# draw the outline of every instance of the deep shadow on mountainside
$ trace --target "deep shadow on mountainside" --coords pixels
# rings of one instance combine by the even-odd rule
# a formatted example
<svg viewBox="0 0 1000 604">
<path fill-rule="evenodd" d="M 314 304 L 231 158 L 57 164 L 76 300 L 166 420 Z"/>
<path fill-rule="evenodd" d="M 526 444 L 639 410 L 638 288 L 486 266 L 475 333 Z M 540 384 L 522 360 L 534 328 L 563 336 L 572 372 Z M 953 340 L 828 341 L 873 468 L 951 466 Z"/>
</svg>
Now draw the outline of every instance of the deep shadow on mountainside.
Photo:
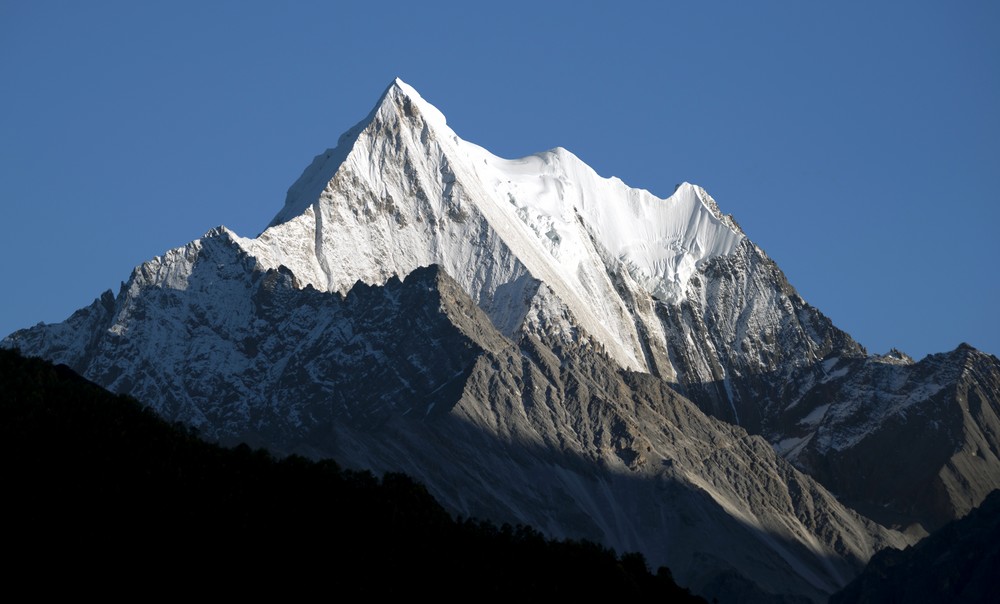
<svg viewBox="0 0 1000 604">
<path fill-rule="evenodd" d="M 831 597 L 830 604 L 861 604 L 891 602 L 926 603 L 944 602 L 983 603 L 996 601 L 996 578 L 1000 570 L 1000 490 L 994 490 L 979 506 L 964 517 L 950 523 L 920 542 L 903 550 L 884 550 L 873 557 L 863 573 L 840 592 Z"/>
<path fill-rule="evenodd" d="M 907 541 L 844 508 L 823 488 L 779 458 L 764 439 L 704 415 L 665 382 L 649 375 L 621 370 L 580 332 L 551 292 L 541 285 L 534 289 L 524 332 L 516 340 L 506 339 L 446 272 L 429 266 L 380 286 L 357 285 L 345 296 L 298 287 L 288 270 L 257 271 L 226 233 L 218 233 L 182 250 L 189 269 L 184 289 L 128 286 L 117 299 L 107 295 L 58 326 L 39 326 L 16 334 L 4 342 L 68 365 L 103 386 L 135 396 L 169 419 L 199 425 L 207 437 L 235 445 L 241 441 L 273 451 L 336 459 L 348 467 L 415 476 L 451 514 L 533 526 L 551 537 L 592 540 L 622 551 L 640 551 L 656 566 L 668 566 L 691 590 L 722 601 L 774 601 L 779 593 L 821 602 L 855 576 L 874 552 L 886 546 L 902 547 Z M 128 329 L 115 328 L 116 316 L 128 318 Z"/>
<path fill-rule="evenodd" d="M 679 392 L 711 413 L 706 401 L 725 395 L 726 389 L 781 407 L 781 413 L 772 414 L 772 425 L 748 431 L 769 436 L 779 453 L 794 465 L 823 484 L 844 503 L 888 528 L 904 529 L 915 526 L 917 535 L 929 533 L 966 514 L 1000 484 L 1000 360 L 963 343 L 950 352 L 929 355 L 920 361 L 893 362 L 881 356 L 830 358 L 800 367 L 788 376 L 775 372 L 678 387 Z M 788 440 L 775 442 L 773 434 L 783 435 Z"/>
<path fill-rule="evenodd" d="M 162 589 L 176 590 L 197 586 L 210 592 L 295 594 L 320 585 L 328 595 L 368 595 L 500 596 L 532 599 L 602 595 L 662 601 L 704 602 L 676 585 L 666 567 L 651 575 L 641 554 L 616 555 L 612 550 L 586 541 L 551 541 L 532 528 L 452 519 L 422 486 L 403 474 L 387 473 L 380 480 L 370 473 L 343 470 L 333 461 L 310 462 L 296 455 L 280 460 L 244 445 L 229 450 L 203 441 L 187 428 L 169 424 L 131 398 L 110 393 L 63 366 L 21 356 L 17 351 L 0 349 L 0 469 L 4 478 L 5 506 L 4 549 L 13 562 L 8 577 L 28 583 L 38 577 L 76 578 L 73 585 L 110 594 L 122 588 L 122 573 L 158 581 Z"/>
<path fill-rule="evenodd" d="M 924 535 L 969 512 L 1000 484 L 1000 359 L 966 345 L 916 361 L 895 349 L 884 355 L 872 355 L 797 293 L 779 267 L 758 248 L 746 240 L 734 254 L 711 259 L 692 277 L 686 298 L 674 305 L 657 303 L 654 311 L 665 327 L 664 361 L 650 364 L 662 378 L 674 371 L 676 390 L 709 415 L 736 424 L 767 439 L 780 455 L 821 483 L 846 504 L 887 527 Z"/>
</svg>

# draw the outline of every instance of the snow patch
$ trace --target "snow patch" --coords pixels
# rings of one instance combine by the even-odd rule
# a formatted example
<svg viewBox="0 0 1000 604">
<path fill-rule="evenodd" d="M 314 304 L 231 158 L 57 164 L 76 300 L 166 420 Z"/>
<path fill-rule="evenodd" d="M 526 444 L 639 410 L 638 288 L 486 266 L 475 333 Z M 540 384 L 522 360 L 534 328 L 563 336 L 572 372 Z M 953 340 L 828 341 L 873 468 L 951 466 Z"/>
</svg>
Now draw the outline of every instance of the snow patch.
<svg viewBox="0 0 1000 604">
<path fill-rule="evenodd" d="M 830 404 L 816 406 L 809 414 L 802 418 L 798 423 L 805 426 L 814 426 L 822 420 L 830 406 Z"/>
</svg>

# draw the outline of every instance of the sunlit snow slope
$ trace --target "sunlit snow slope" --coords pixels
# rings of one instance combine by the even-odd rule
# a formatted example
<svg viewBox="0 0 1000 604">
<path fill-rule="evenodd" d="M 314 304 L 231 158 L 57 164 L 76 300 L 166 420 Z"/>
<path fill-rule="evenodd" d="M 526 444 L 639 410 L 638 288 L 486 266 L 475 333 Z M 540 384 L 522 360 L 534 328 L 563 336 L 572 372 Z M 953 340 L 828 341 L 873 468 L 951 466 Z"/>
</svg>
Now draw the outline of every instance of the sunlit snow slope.
<svg viewBox="0 0 1000 604">
<path fill-rule="evenodd" d="M 324 290 L 346 292 L 358 281 L 379 285 L 392 276 L 404 276 L 421 265 L 440 264 L 483 308 L 502 332 L 509 334 L 521 324 L 528 306 L 532 276 L 548 284 L 585 328 L 624 368 L 649 370 L 632 310 L 615 287 L 623 272 L 632 285 L 662 300 L 677 300 L 695 269 L 710 258 L 731 253 L 745 237 L 701 189 L 684 183 L 665 201 L 613 178 L 603 178 L 569 152 L 560 148 L 515 160 L 505 160 L 459 138 L 447 125 L 444 116 L 408 85 L 396 79 L 371 114 L 341 138 L 337 147 L 317 157 L 290 190 L 285 206 L 261 236 L 241 242 L 264 268 L 289 267 L 302 282 Z"/>
</svg>

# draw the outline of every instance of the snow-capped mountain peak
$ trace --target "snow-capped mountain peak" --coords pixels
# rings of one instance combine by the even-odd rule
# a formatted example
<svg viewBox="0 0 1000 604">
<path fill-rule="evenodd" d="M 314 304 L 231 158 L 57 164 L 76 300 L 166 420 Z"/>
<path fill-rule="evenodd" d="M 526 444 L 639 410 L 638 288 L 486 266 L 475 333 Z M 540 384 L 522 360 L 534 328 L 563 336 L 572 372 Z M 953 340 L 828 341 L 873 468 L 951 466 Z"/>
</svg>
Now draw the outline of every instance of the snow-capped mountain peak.
<svg viewBox="0 0 1000 604">
<path fill-rule="evenodd" d="M 385 104 L 386 99 L 391 99 L 399 104 L 405 115 L 411 112 L 411 107 L 415 107 L 427 122 L 433 127 L 441 129 L 448 128 L 445 115 L 430 103 L 424 100 L 420 94 L 412 87 L 397 77 L 386 90 L 379 104 L 380 107 Z"/>
<path fill-rule="evenodd" d="M 97 383 L 144 400 L 170 419 L 202 427 L 205 434 L 315 455 L 334 455 L 354 466 L 410 472 L 424 480 L 457 513 L 487 512 L 566 536 L 587 535 L 670 562 L 680 575 L 706 588 L 713 573 L 744 573 L 765 588 L 821 600 L 849 577 L 853 565 L 886 544 L 905 545 L 909 538 L 870 524 L 775 455 L 785 457 L 886 526 L 935 525 L 966 511 L 999 483 L 996 434 L 1000 434 L 1000 361 L 966 347 L 916 362 L 898 351 L 873 357 L 798 295 L 777 266 L 701 188 L 684 182 L 666 199 L 599 174 L 563 147 L 508 160 L 457 137 L 440 112 L 397 79 L 367 116 L 303 171 L 271 225 L 256 238 L 243 238 L 223 227 L 137 267 L 117 297 L 109 292 L 59 325 L 41 325 L 12 334 L 0 344 L 70 365 Z"/>
<path fill-rule="evenodd" d="M 403 117 L 414 117 L 418 114 L 426 125 L 440 130 L 442 135 L 454 137 L 454 133 L 448 128 L 445 117 L 437 108 L 423 100 L 417 91 L 397 77 L 385 90 L 374 107 L 368 115 L 338 138 L 337 146 L 317 155 L 310 165 L 289 189 L 284 206 L 272 220 L 269 226 L 275 226 L 302 214 L 308 206 L 316 201 L 354 147 L 360 135 L 374 122 L 387 123 Z"/>
<path fill-rule="evenodd" d="M 300 281 L 322 290 L 346 292 L 358 281 L 380 285 L 393 276 L 402 277 L 421 265 L 440 264 L 488 314 L 503 333 L 510 334 L 521 325 L 537 281 L 545 282 L 593 337 L 624 367 L 650 371 L 639 332 L 627 300 L 637 295 L 663 301 L 679 301 L 692 274 L 711 258 L 732 253 L 745 236 L 701 188 L 684 183 L 667 200 L 630 187 L 617 178 L 603 178 L 569 151 L 559 148 L 516 159 L 504 159 L 458 137 L 447 125 L 444 115 L 402 80 L 394 80 L 371 113 L 341 138 L 337 147 L 317 156 L 289 191 L 285 205 L 265 232 L 255 240 L 241 240 L 264 268 L 289 267 Z"/>
</svg>

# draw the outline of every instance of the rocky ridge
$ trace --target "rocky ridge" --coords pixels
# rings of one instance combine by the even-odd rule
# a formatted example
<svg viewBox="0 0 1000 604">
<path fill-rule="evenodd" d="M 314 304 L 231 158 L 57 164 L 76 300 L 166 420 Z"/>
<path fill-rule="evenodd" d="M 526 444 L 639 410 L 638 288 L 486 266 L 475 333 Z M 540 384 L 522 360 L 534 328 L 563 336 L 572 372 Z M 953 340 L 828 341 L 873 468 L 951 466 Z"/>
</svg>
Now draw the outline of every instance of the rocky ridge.
<svg viewBox="0 0 1000 604">
<path fill-rule="evenodd" d="M 553 537 L 590 538 L 622 550 L 641 550 L 654 565 L 669 564 L 679 580 L 708 595 L 729 575 L 749 577 L 763 593 L 790 593 L 818 600 L 847 582 L 877 549 L 909 543 L 904 536 L 881 528 L 841 505 L 819 485 L 780 459 L 763 439 L 705 415 L 659 378 L 622 369 L 583 335 L 569 312 L 548 287 L 536 281 L 523 328 L 512 338 L 502 335 L 455 281 L 437 266 L 418 269 L 401 281 L 392 278 L 383 286 L 356 285 L 344 296 L 301 287 L 287 270 L 258 270 L 228 230 L 218 229 L 185 248 L 138 269 L 112 306 L 108 295 L 73 316 L 64 326 L 94 331 L 90 347 L 81 354 L 49 329 L 23 331 L 16 342 L 115 389 L 151 397 L 161 415 L 197 426 L 210 439 L 264 445 L 279 452 L 334 458 L 347 466 L 411 473 L 456 514 L 533 524 Z M 166 268 L 188 262 L 183 283 Z"/>
<path fill-rule="evenodd" d="M 968 350 L 914 364 L 902 354 L 873 357 L 798 295 L 777 267 L 701 187 L 683 184 L 666 200 L 600 176 L 564 149 L 506 161 L 458 138 L 435 108 L 397 79 L 368 116 L 307 168 L 267 230 L 252 240 L 222 228 L 138 267 L 117 296 L 109 292 L 59 325 L 38 326 L 9 335 L 2 344 L 69 365 L 95 382 L 147 401 L 166 417 L 195 425 L 211 438 L 337 458 L 350 465 L 409 471 L 455 512 L 531 523 L 555 536 L 587 536 L 624 549 L 637 549 L 709 594 L 731 573 L 751 579 L 762 590 L 822 599 L 848 580 L 874 550 L 912 540 L 855 515 L 799 469 L 810 473 L 847 502 L 889 526 L 930 528 L 970 508 L 998 482 L 996 422 L 998 359 Z M 933 430 L 940 443 L 933 455 L 897 459 L 913 471 L 873 470 L 898 477 L 881 490 L 869 486 L 869 472 L 895 444 L 900 421 L 917 434 Z M 908 496 L 938 482 L 925 502 Z"/>
</svg>

